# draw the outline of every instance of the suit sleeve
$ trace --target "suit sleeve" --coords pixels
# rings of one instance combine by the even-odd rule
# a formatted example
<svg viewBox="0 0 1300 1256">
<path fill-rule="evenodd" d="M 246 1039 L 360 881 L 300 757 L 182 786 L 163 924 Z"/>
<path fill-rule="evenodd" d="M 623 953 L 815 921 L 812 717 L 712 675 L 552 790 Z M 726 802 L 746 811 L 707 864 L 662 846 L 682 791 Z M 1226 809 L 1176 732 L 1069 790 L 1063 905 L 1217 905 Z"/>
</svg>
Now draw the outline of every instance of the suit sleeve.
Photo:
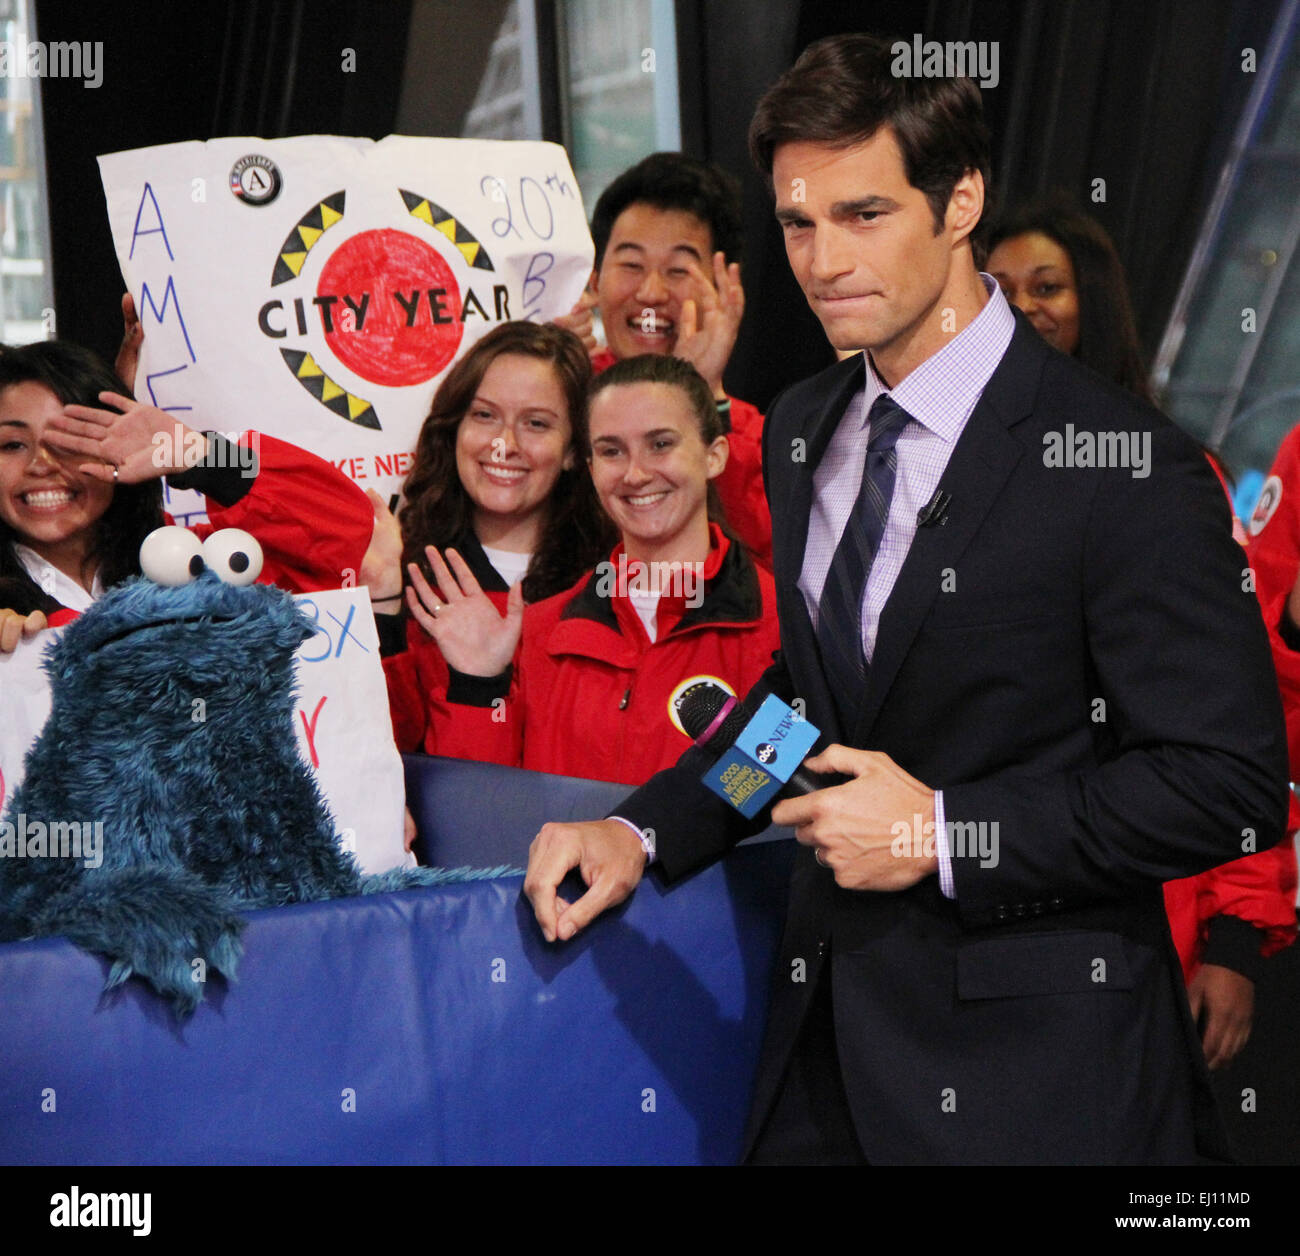
<svg viewBox="0 0 1300 1256">
<path fill-rule="evenodd" d="M 1198 449 L 1171 425 L 1152 432 L 1151 475 L 1140 479 L 1124 471 L 1100 472 L 1083 543 L 1082 622 L 1101 706 L 1081 718 L 1105 720 L 1104 751 L 1090 770 L 1055 774 L 1040 764 L 1018 767 L 991 778 L 943 788 L 950 844 L 954 822 L 997 824 L 993 859 L 958 855 L 953 860 L 957 905 L 968 926 L 986 925 L 1093 900 L 1134 895 L 1153 884 L 1188 876 L 1282 839 L 1288 800 L 1285 736 L 1267 638 L 1240 547 L 1232 540 L 1222 493 Z"/>
<path fill-rule="evenodd" d="M 770 804 L 749 821 L 704 784 L 702 778 L 717 757 L 693 746 L 672 767 L 658 773 L 609 812 L 655 833 L 656 861 L 666 879 L 673 882 L 723 855 L 736 843 L 765 829 L 770 823 Z M 778 652 L 772 664 L 749 692 L 748 700 L 755 699 L 754 705 L 769 693 L 789 702 L 795 695 L 782 657 Z"/>
</svg>

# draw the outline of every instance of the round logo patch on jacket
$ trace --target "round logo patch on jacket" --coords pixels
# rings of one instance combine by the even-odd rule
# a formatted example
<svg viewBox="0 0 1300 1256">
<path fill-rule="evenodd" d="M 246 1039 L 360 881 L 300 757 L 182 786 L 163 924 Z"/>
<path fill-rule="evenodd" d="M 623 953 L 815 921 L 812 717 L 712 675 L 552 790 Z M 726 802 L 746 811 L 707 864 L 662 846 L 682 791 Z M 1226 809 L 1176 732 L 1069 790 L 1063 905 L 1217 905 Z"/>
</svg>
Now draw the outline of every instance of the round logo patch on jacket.
<svg viewBox="0 0 1300 1256">
<path fill-rule="evenodd" d="M 1271 519 L 1281 502 L 1283 487 L 1280 477 L 1273 475 L 1268 477 L 1263 486 L 1251 515 L 1248 529 L 1251 536 L 1256 536 L 1261 532 Z"/>
</svg>

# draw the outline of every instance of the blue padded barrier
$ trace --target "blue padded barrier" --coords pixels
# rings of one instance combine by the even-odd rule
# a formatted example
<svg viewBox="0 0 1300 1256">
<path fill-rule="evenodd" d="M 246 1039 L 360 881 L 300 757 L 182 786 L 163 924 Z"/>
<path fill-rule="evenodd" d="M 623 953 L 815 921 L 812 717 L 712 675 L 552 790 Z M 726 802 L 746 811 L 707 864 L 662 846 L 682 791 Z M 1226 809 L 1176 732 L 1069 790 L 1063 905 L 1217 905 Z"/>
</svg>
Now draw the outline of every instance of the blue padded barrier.
<svg viewBox="0 0 1300 1256">
<path fill-rule="evenodd" d="M 419 837 L 415 850 L 422 864 L 450 866 L 526 865 L 528 845 L 544 822 L 599 819 L 631 792 L 631 786 L 503 768 L 490 764 L 412 754 L 403 756 L 408 804 L 416 820 Z"/>
<path fill-rule="evenodd" d="M 414 849 L 422 863 L 452 867 L 526 863 L 529 843 L 546 821 L 577 821 L 603 818 L 632 791 L 630 786 L 498 767 L 494 765 L 420 755 L 403 755 L 408 803 L 417 822 L 420 837 Z M 792 830 L 773 826 L 746 844 L 793 837 Z M 491 826 L 483 824 L 485 814 L 491 815 Z"/>
<path fill-rule="evenodd" d="M 249 913 L 240 981 L 229 988 L 214 978 L 194 1019 L 180 1026 L 167 1006 L 137 981 L 104 996 L 105 962 L 56 939 L 0 946 L 0 1161 L 10 1164 L 393 1163 L 727 1163 L 737 1156 L 766 1006 L 768 978 L 783 913 L 790 843 L 750 845 L 669 891 L 650 876 L 630 901 L 564 947 L 544 944 L 515 878 Z M 623 787 L 578 783 L 455 761 L 407 762 L 410 797 L 430 853 L 441 863 L 522 862 L 528 841 L 545 818 L 600 815 L 621 796 Z"/>
</svg>

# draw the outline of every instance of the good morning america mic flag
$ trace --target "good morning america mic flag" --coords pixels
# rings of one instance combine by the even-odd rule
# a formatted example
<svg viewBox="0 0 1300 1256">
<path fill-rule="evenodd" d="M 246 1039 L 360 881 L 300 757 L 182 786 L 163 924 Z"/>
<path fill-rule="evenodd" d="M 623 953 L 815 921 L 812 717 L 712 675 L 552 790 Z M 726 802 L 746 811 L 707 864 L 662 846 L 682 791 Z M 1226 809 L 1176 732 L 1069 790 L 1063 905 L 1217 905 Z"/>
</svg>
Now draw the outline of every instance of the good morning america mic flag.
<svg viewBox="0 0 1300 1256">
<path fill-rule="evenodd" d="M 748 818 L 752 818 L 773 799 L 804 760 L 819 736 L 819 730 L 777 697 L 770 694 L 736 738 L 702 779 L 708 787 Z"/>
<path fill-rule="evenodd" d="M 291 441 L 331 461 L 360 485 L 389 497 L 400 489 L 435 388 L 450 365 L 485 332 L 511 318 L 547 321 L 573 307 L 591 272 L 593 250 L 578 187 L 563 147 L 551 143 L 392 137 L 379 140 L 306 135 L 274 140 L 247 137 L 172 144 L 105 155 L 99 161 L 115 249 L 145 332 L 135 394 L 198 429 L 234 433 L 252 428 Z M 181 523 L 204 509 L 199 495 L 172 493 L 166 506 Z"/>
</svg>

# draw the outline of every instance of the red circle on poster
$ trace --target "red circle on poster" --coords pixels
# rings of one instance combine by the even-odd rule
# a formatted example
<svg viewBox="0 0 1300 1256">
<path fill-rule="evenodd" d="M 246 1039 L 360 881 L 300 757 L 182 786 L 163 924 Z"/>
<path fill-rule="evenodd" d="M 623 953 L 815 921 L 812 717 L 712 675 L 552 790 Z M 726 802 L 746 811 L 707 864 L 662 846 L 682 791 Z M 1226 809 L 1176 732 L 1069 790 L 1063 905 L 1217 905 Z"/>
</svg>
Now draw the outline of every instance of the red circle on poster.
<svg viewBox="0 0 1300 1256">
<path fill-rule="evenodd" d="M 449 265 L 432 246 L 411 234 L 390 228 L 359 232 L 340 245 L 324 265 L 317 288 L 317 296 L 338 298 L 328 305 L 332 330 L 325 332 L 328 345 L 338 361 L 366 381 L 387 386 L 422 384 L 442 371 L 454 358 L 463 335 L 460 289 Z M 343 298 L 350 297 L 356 311 Z"/>
</svg>

